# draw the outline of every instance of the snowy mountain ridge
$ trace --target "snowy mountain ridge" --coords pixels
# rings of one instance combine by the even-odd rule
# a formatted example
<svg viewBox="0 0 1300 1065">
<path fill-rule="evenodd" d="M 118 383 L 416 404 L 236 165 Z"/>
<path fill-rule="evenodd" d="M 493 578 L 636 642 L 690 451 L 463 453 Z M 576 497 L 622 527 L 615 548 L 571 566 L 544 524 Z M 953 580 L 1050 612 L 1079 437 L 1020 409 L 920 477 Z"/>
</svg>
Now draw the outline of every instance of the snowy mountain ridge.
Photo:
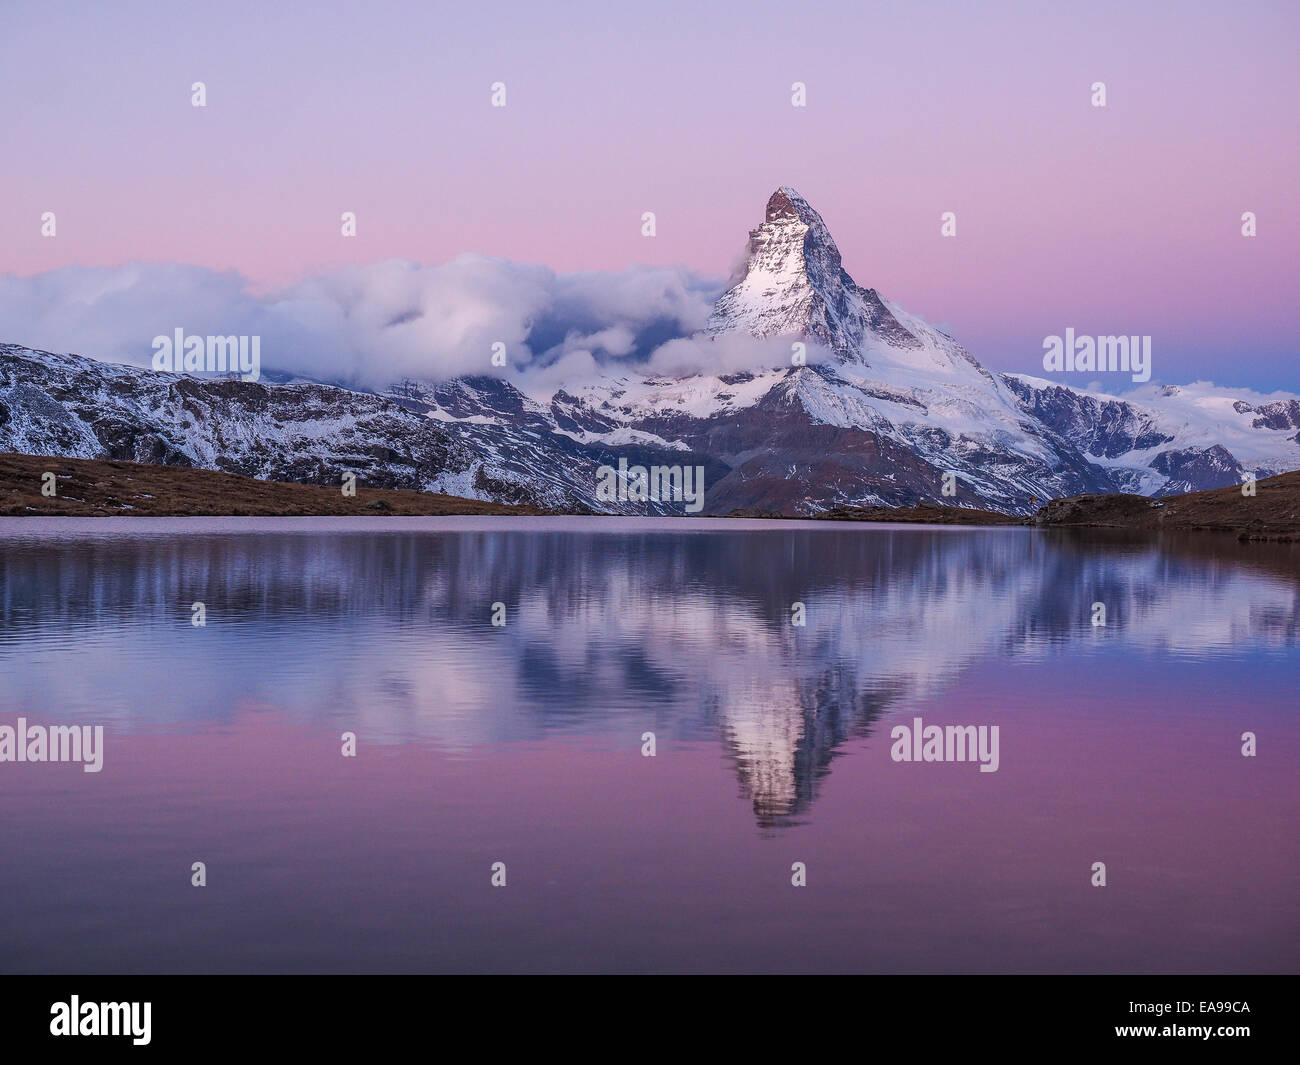
<svg viewBox="0 0 1300 1065">
<path fill-rule="evenodd" d="M 672 513 L 673 504 L 611 504 L 596 498 L 597 470 L 604 464 L 703 465 L 708 513 L 745 509 L 809 516 L 837 506 L 945 502 L 1025 513 L 1047 498 L 1090 492 L 1128 491 L 1156 495 L 1217 487 L 1300 467 L 1300 396 L 1266 396 L 1199 383 L 1181 387 L 1147 385 L 1123 396 L 1088 392 L 1028 375 L 992 373 L 949 335 L 853 280 L 822 217 L 793 188 L 781 187 L 769 197 L 763 222 L 750 232 L 745 265 L 717 301 L 698 342 L 753 356 L 752 365 L 727 372 L 676 374 L 623 364 L 537 395 L 490 375 L 401 383 L 378 395 L 320 382 L 243 382 L 157 372 L 0 344 L 0 450 L 192 465 L 274 479 L 336 484 L 348 471 L 374 486 L 411 488 L 572 510 Z M 943 494 L 945 478 L 957 488 L 955 497 Z"/>
</svg>

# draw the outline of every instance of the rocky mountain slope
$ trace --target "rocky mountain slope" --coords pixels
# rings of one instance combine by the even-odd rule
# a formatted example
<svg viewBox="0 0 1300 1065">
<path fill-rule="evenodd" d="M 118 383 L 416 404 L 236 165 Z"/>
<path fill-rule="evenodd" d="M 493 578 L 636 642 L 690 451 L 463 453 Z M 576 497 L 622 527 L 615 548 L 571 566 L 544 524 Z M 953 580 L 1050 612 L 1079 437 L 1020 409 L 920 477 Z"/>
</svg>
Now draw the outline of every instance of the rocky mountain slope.
<svg viewBox="0 0 1300 1065">
<path fill-rule="evenodd" d="M 1024 409 L 1049 428 L 1079 443 L 1090 462 L 1107 469 L 1121 489 L 1132 493 L 1161 496 L 1241 484 L 1244 473 L 1252 472 L 1259 478 L 1300 468 L 1300 398 L 1262 400 L 1202 383 L 1186 386 L 1147 386 L 1122 398 L 1098 393 L 1086 393 L 1026 375 L 1002 375 Z"/>
<path fill-rule="evenodd" d="M 0 451 L 74 458 L 113 459 L 216 470 L 264 479 L 337 486 L 351 472 L 364 487 L 409 489 L 571 510 L 575 502 L 555 486 L 510 479 L 443 430 L 439 423 L 384 398 L 327 385 L 306 383 L 278 385 L 164 373 L 0 344 Z"/>
</svg>

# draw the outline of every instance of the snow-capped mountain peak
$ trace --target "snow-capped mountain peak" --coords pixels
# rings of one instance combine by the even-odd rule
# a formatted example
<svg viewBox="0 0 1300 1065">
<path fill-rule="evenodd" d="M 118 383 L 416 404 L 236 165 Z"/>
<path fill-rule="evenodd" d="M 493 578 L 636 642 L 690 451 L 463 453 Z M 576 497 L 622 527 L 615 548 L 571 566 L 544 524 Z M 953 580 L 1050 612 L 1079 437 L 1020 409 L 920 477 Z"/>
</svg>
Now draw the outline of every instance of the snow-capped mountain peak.
<svg viewBox="0 0 1300 1065">
<path fill-rule="evenodd" d="M 712 335 L 740 331 L 759 338 L 787 336 L 815 341 L 829 348 L 839 358 L 861 361 L 870 339 L 878 337 L 899 348 L 918 345 L 918 339 L 906 329 L 874 290 L 861 288 L 843 268 L 840 251 L 821 215 L 794 189 L 782 185 L 768 199 L 764 222 L 750 233 L 746 261 L 738 280 L 719 298 L 705 330 Z"/>
<path fill-rule="evenodd" d="M 794 189 L 783 185 L 768 198 L 763 222 L 750 233 L 743 269 L 716 303 L 703 336 L 727 347 L 727 370 L 669 375 L 628 361 L 528 395 L 504 377 L 486 376 L 403 382 L 379 396 L 311 382 L 273 385 L 168 375 L 0 344 L 0 450 L 89 457 L 120 457 L 220 469 L 282 479 L 335 483 L 348 472 L 376 486 L 409 487 L 560 508 L 664 513 L 682 510 L 672 502 L 610 504 L 595 493 L 600 468 L 620 463 L 703 468 L 706 511 L 759 510 L 808 515 L 843 506 L 943 502 L 1028 513 L 1041 500 L 1087 492 L 1136 491 L 1156 495 L 1224 485 L 1300 467 L 1300 397 L 1264 396 L 1207 385 L 1155 386 L 1122 397 L 1088 393 L 1029 376 L 991 373 L 952 337 L 852 279 L 823 217 Z M 773 366 L 774 338 L 790 338 L 792 358 Z M 806 364 L 792 348 L 806 340 Z"/>
</svg>

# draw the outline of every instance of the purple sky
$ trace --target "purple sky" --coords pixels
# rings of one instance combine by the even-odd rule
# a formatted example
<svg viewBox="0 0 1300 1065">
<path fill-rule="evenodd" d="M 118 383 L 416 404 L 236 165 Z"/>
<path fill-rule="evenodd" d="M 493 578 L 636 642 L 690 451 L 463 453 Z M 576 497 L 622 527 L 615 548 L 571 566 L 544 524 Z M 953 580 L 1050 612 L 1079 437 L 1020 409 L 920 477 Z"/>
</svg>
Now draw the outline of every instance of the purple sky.
<svg viewBox="0 0 1300 1065">
<path fill-rule="evenodd" d="M 1300 7 L 1291 2 L 1052 5 L 997 3 L 565 3 L 562 12 L 539 3 L 322 3 L 309 5 L 7 2 L 0 51 L 4 167 L 0 177 L 0 275 L 27 276 L 70 265 L 176 262 L 237 271 L 257 286 L 279 286 L 340 266 L 396 257 L 437 264 L 467 250 L 567 270 L 669 264 L 724 278 L 776 185 L 796 186 L 825 217 L 856 280 L 952 331 L 991 368 L 1041 372 L 1042 337 L 1059 332 L 1152 334 L 1158 379 L 1298 389 L 1296 284 Z M 339 213 L 358 212 L 358 237 L 339 236 Z M 957 238 L 939 237 L 940 212 L 957 212 Z M 507 108 L 489 106 L 491 82 L 507 83 Z M 1260 235 L 1242 238 L 1240 214 L 1256 211 Z M 58 237 L 40 236 L 41 212 L 57 212 Z M 207 83 L 208 107 L 190 106 L 192 81 Z M 1090 106 L 1090 84 L 1106 82 L 1108 107 Z M 808 107 L 790 106 L 793 81 L 807 83 Z M 640 215 L 656 211 L 658 236 L 640 236 Z M 41 337 L 0 337 L 39 346 Z"/>
</svg>

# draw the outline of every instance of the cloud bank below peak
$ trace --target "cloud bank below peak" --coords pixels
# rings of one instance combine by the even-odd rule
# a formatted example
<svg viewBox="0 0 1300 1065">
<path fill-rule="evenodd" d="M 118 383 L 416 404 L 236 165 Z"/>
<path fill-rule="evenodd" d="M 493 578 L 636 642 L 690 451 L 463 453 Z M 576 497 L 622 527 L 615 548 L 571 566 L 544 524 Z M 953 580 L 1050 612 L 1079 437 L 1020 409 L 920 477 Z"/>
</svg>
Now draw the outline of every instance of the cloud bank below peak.
<svg viewBox="0 0 1300 1065">
<path fill-rule="evenodd" d="M 406 377 L 435 381 L 466 374 L 503 373 L 557 382 L 611 366 L 632 364 L 715 371 L 736 360 L 710 345 L 685 340 L 701 330 L 724 283 L 681 268 L 634 266 L 618 271 L 558 273 L 546 267 L 467 253 L 438 266 L 393 260 L 343 268 L 261 294 L 239 273 L 177 264 L 134 264 L 118 267 L 65 267 L 28 278 L 0 277 L 0 340 L 142 366 L 150 365 L 153 338 L 181 328 L 189 335 L 260 335 L 263 371 L 335 381 L 365 388 L 381 388 Z M 505 344 L 508 370 L 494 369 L 491 360 L 495 344 Z"/>
</svg>

